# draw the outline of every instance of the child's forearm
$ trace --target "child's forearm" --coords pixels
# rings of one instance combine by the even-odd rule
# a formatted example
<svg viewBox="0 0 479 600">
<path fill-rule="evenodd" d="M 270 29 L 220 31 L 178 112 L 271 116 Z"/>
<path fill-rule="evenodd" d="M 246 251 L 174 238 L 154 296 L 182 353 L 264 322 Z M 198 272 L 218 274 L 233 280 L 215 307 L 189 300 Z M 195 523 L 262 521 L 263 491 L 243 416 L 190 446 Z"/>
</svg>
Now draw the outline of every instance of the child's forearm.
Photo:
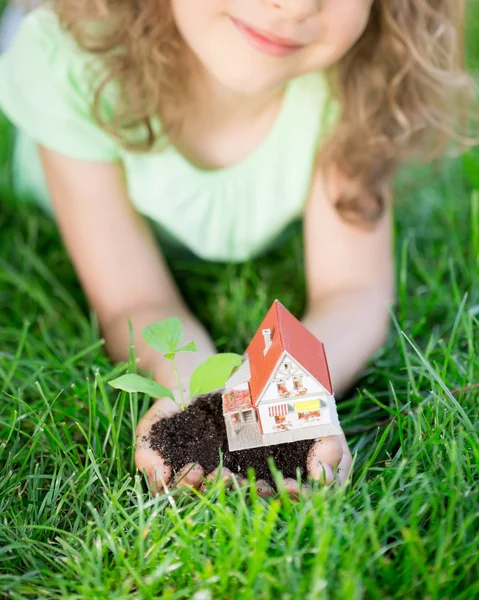
<svg viewBox="0 0 479 600">
<path fill-rule="evenodd" d="M 197 353 L 190 352 L 178 354 L 175 360 L 181 381 L 184 389 L 188 387 L 190 378 L 195 368 L 209 356 L 217 352 L 210 337 L 202 325 L 183 307 L 155 306 L 153 307 L 139 307 L 128 314 L 133 326 L 135 354 L 139 362 L 139 367 L 148 372 L 153 372 L 155 379 L 163 385 L 172 389 L 178 385 L 170 361 L 163 358 L 160 353 L 154 350 L 144 342 L 141 333 L 142 329 L 152 323 L 173 316 L 180 318 L 184 327 L 184 342 L 195 340 L 198 349 Z M 127 361 L 129 355 L 130 339 L 127 319 L 126 315 L 114 319 L 103 326 L 103 332 L 108 353 L 113 360 L 120 361 Z"/>
<path fill-rule="evenodd" d="M 383 295 L 367 290 L 358 291 L 338 294 L 310 307 L 303 319 L 304 325 L 319 339 L 324 343 L 334 389 L 336 394 L 344 393 L 354 382 L 358 374 L 372 355 L 384 342 L 387 336 L 389 321 L 388 299 Z"/>
</svg>

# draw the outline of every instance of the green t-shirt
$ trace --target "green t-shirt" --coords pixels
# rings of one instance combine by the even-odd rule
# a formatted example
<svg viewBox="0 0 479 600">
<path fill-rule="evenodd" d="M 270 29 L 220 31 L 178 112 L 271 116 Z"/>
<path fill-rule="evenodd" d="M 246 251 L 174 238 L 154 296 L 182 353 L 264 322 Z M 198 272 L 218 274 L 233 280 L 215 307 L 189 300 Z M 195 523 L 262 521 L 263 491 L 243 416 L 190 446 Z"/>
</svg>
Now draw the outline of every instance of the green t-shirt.
<svg viewBox="0 0 479 600">
<path fill-rule="evenodd" d="M 316 72 L 296 78 L 288 84 L 279 114 L 269 134 L 249 156 L 234 165 L 216 170 L 203 170 L 191 164 L 171 145 L 161 152 L 146 153 L 126 151 L 117 140 L 103 131 L 95 122 L 91 113 L 92 91 L 88 88 L 85 70 L 91 59 L 60 26 L 57 16 L 50 8 L 42 7 L 31 12 L 24 20 L 10 49 L 0 57 L 0 108 L 18 129 L 14 157 L 15 186 L 20 194 L 36 198 L 47 210 L 52 210 L 36 147 L 37 142 L 69 157 L 93 161 L 119 161 L 123 163 L 130 197 L 137 210 L 158 225 L 159 230 L 203 259 L 222 261 L 242 261 L 261 253 L 293 221 L 302 215 L 307 197 L 317 152 L 326 121 L 328 94 L 324 74 Z"/>
</svg>

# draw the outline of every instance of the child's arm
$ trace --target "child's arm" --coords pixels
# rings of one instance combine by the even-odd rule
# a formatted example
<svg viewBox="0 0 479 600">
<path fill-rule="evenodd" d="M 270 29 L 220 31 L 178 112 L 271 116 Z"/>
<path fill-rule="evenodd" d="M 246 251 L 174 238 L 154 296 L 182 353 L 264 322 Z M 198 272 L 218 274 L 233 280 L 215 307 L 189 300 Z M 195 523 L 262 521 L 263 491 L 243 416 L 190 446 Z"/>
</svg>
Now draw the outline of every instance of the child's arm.
<svg viewBox="0 0 479 600">
<path fill-rule="evenodd" d="M 343 221 L 326 194 L 323 178 L 320 173 L 314 179 L 304 221 L 307 292 L 307 310 L 302 322 L 325 344 L 335 393 L 341 394 L 351 385 L 367 361 L 386 339 L 389 320 L 389 309 L 394 297 L 391 209 L 387 208 L 385 214 L 372 231 L 367 231 Z M 338 464 L 338 479 L 344 481 L 351 467 L 352 458 L 344 435 L 324 438 L 314 445 L 310 452 L 309 471 L 316 480 L 325 476 L 328 483 L 334 479 L 333 468 Z M 328 188 L 333 195 L 339 189 L 340 180 L 336 175 Z"/>
<path fill-rule="evenodd" d="M 387 207 L 385 214 L 371 231 L 344 222 L 326 195 L 321 175 L 317 175 L 313 184 L 305 218 L 305 249 L 308 307 L 303 322 L 325 345 L 335 391 L 340 394 L 349 387 L 372 354 L 384 343 L 387 335 L 389 319 L 389 309 L 394 299 L 394 282 L 392 248 L 391 208 Z M 329 183 L 332 194 L 338 190 L 341 181 L 337 176 Z"/>
<path fill-rule="evenodd" d="M 187 309 L 170 275 L 147 223 L 135 210 L 129 198 L 121 164 L 83 161 L 69 158 L 42 147 L 40 154 L 57 221 L 66 245 L 88 299 L 97 314 L 110 356 L 115 360 L 127 361 L 130 343 L 127 316 L 131 318 L 134 334 L 135 351 L 142 368 L 154 372 L 155 379 L 167 387 L 176 388 L 176 383 L 170 363 L 143 342 L 141 331 L 144 326 L 170 316 L 178 316 L 184 324 L 185 339 L 197 341 L 198 353 L 181 353 L 176 361 L 183 386 L 187 386 L 193 370 L 208 356 L 215 353 L 215 348 L 207 332 Z M 169 481 L 171 470 L 145 440 L 153 422 L 177 409 L 169 398 L 158 399 L 138 424 L 135 460 L 138 468 L 147 472 L 151 485 L 160 480 Z M 188 481 L 196 474 L 192 472 L 184 481 Z M 159 202 L 168 200 L 159 198 Z"/>
<path fill-rule="evenodd" d="M 204 329 L 187 309 L 170 275 L 147 223 L 136 211 L 129 199 L 121 165 L 116 163 L 82 161 L 66 157 L 42 147 L 40 152 L 46 178 L 58 224 L 79 278 L 91 305 L 97 314 L 110 356 L 115 360 L 128 360 L 129 346 L 128 315 L 132 321 L 136 354 L 140 361 L 140 366 L 148 371 L 153 370 L 157 380 L 170 388 L 176 385 L 170 362 L 163 359 L 143 342 L 140 329 L 152 322 L 174 315 L 180 317 L 185 327 L 185 339 L 195 339 L 200 352 L 184 354 L 179 357 L 178 367 L 185 386 L 195 366 L 215 351 L 213 343 Z"/>
</svg>

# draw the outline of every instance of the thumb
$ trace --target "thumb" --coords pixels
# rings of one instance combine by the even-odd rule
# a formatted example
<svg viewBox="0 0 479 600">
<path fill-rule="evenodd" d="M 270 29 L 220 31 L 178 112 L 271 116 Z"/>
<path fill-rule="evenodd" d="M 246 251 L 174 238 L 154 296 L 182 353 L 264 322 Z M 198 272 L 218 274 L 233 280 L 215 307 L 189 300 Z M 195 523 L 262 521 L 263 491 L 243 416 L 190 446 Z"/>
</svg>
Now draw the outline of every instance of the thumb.
<svg viewBox="0 0 479 600">
<path fill-rule="evenodd" d="M 334 473 L 343 456 L 343 450 L 340 437 L 335 435 L 316 439 L 308 454 L 307 463 L 307 469 L 312 478 L 326 484 L 331 484 L 334 480 Z"/>
<path fill-rule="evenodd" d="M 170 481 L 172 472 L 171 466 L 167 465 L 163 457 L 156 451 L 151 448 L 149 438 L 152 426 L 156 422 L 165 415 L 165 408 L 163 399 L 154 403 L 139 422 L 136 431 L 135 463 L 138 469 L 146 474 L 152 491 L 155 494 L 163 490 L 166 484 Z"/>
</svg>

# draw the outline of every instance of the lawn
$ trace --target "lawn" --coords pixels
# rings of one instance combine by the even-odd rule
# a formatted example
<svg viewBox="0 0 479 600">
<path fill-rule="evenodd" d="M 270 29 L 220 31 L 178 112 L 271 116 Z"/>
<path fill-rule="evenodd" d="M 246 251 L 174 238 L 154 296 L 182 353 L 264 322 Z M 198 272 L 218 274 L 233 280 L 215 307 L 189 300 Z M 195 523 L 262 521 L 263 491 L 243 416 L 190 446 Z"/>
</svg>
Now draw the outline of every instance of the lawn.
<svg viewBox="0 0 479 600">
<path fill-rule="evenodd" d="M 14 206 L 8 180 L 9 137 L 7 123 L 0 122 L 0 306 L 0 598 L 88 598 L 255 599 L 389 598 L 468 599 L 479 597 L 478 541 L 479 519 L 478 467 L 479 461 L 479 190 L 475 159 L 451 159 L 429 167 L 404 169 L 396 184 L 396 245 L 398 298 L 387 343 L 340 406 L 340 416 L 356 461 L 351 483 L 342 489 L 322 489 L 294 504 L 282 491 L 269 501 L 257 497 L 252 477 L 249 487 L 227 490 L 217 481 L 204 495 L 176 493 L 153 499 L 133 467 L 134 425 L 149 403 L 147 398 L 116 393 L 106 383 L 127 368 L 113 365 L 106 358 L 96 320 L 89 311 L 53 223 L 31 207 Z M 182 287 L 223 350 L 241 351 L 275 296 L 299 315 L 304 301 L 300 238 L 296 233 L 285 247 L 251 264 L 227 266 L 180 262 L 171 265 Z M 472 60 L 479 44 L 469 35 L 469 52 Z"/>
</svg>

